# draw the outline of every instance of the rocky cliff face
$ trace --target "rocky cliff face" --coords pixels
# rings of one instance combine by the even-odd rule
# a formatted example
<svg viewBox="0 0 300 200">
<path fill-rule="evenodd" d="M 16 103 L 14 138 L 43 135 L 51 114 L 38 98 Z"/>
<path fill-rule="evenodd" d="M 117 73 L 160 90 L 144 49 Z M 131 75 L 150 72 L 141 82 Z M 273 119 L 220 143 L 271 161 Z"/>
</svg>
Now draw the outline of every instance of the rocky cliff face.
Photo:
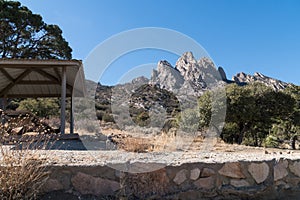
<svg viewBox="0 0 300 200">
<path fill-rule="evenodd" d="M 236 83 L 240 85 L 244 85 L 249 83 L 258 82 L 262 83 L 268 86 L 273 88 L 276 91 L 285 89 L 287 87 L 291 84 L 269 77 L 257 72 L 252 75 L 246 74 L 242 72 L 240 73 L 239 73 L 235 76 L 233 76 L 232 80 Z"/>
<path fill-rule="evenodd" d="M 244 73 L 239 73 L 230 80 L 228 80 L 225 72 L 222 67 L 216 69 L 213 62 L 207 58 L 203 58 L 196 60 L 191 52 L 186 52 L 178 59 L 174 67 L 169 62 L 165 61 L 158 61 L 157 69 L 153 71 L 150 79 L 143 77 L 138 77 L 127 83 L 114 86 L 104 86 L 99 83 L 95 95 L 96 101 L 97 115 L 98 119 L 103 120 L 111 121 L 112 116 L 119 121 L 123 122 L 120 127 L 124 127 L 132 122 L 126 120 L 131 117 L 134 122 L 143 126 L 153 125 L 149 113 L 155 114 L 155 111 L 159 109 L 164 110 L 167 118 L 166 123 L 159 118 L 161 117 L 156 117 L 160 123 L 165 123 L 164 128 L 169 126 L 177 115 L 180 110 L 189 107 L 197 106 L 197 98 L 205 92 L 221 85 L 231 84 L 235 83 L 242 86 L 254 82 L 261 82 L 277 91 L 285 88 L 291 85 L 282 81 L 268 77 L 260 73 L 256 73 L 252 76 Z M 130 117 L 123 115 L 129 109 Z"/>
<path fill-rule="evenodd" d="M 156 85 L 163 89 L 165 89 L 171 91 L 178 91 L 181 87 L 184 82 L 184 80 L 179 71 L 178 70 L 173 68 L 171 64 L 166 61 L 159 61 L 158 65 L 157 66 L 157 70 L 153 70 L 150 82 L 150 84 Z"/>
<path fill-rule="evenodd" d="M 159 61 L 157 69 L 153 71 L 150 83 L 159 86 L 160 88 L 168 90 L 180 95 L 181 94 L 199 96 L 203 93 L 203 91 L 211 89 L 219 85 L 224 85 L 228 84 L 235 83 L 242 86 L 251 83 L 255 82 L 259 82 L 271 87 L 276 91 L 284 89 L 291 84 L 269 77 L 257 72 L 253 75 L 249 75 L 242 72 L 233 77 L 232 80 L 228 80 L 224 69 L 220 67 L 216 69 L 213 62 L 208 58 L 201 58 L 200 60 L 196 60 L 191 52 L 185 52 L 177 61 L 175 67 L 166 61 Z"/>
<path fill-rule="evenodd" d="M 150 83 L 158 86 L 161 88 L 180 94 L 193 95 L 198 96 L 202 94 L 204 90 L 210 89 L 218 85 L 222 80 L 220 73 L 216 69 L 213 63 L 210 59 L 206 58 L 202 58 L 197 61 L 191 52 L 186 52 L 180 57 L 176 63 L 175 67 L 166 61 L 159 61 L 157 69 L 153 71 Z"/>
</svg>

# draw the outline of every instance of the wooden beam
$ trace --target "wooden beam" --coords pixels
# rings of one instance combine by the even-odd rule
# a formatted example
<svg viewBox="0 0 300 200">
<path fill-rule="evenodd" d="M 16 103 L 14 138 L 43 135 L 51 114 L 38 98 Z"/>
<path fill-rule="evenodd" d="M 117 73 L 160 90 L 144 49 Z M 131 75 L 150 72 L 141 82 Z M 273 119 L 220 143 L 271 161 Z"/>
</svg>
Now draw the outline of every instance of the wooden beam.
<svg viewBox="0 0 300 200">
<path fill-rule="evenodd" d="M 49 81 L 37 80 L 32 81 L 30 80 L 23 80 L 19 82 L 16 84 L 21 85 L 60 85 L 60 84 L 54 81 L 50 81 L 49 79 Z"/>
<path fill-rule="evenodd" d="M 1 73 L 10 81 L 13 82 L 14 81 L 13 77 L 11 77 L 9 73 L 3 68 L 0 68 Z"/>
<path fill-rule="evenodd" d="M 45 77 L 54 81 L 55 81 L 60 84 L 60 80 L 56 77 L 43 70 L 39 69 L 35 69 L 33 70 Z M 74 88 L 70 85 L 68 84 L 66 85 L 67 89 L 68 89 L 72 91 L 73 89 Z"/>
<path fill-rule="evenodd" d="M 66 71 L 66 67 L 64 67 L 66 66 L 62 67 L 62 73 L 61 90 L 61 123 L 60 130 L 61 134 L 65 134 L 65 129 L 66 113 L 65 115 L 66 111 L 66 84 L 67 86 L 66 82 L 67 78 Z"/>
<path fill-rule="evenodd" d="M 46 97 L 44 98 L 51 97 L 61 97 L 61 96 L 60 92 L 59 94 L 9 94 L 8 93 L 7 98 L 39 98 Z M 70 97 L 71 95 L 72 94 L 67 94 L 66 97 Z"/>
<path fill-rule="evenodd" d="M 6 111 L 7 105 L 7 97 L 6 96 L 1 99 L 2 101 L 2 110 Z"/>
<path fill-rule="evenodd" d="M 15 79 L 14 80 L 14 81 L 10 83 L 4 88 L 0 91 L 0 96 L 2 96 L 0 97 L 5 96 L 5 93 L 6 95 L 8 91 L 12 88 L 20 81 L 24 78 L 30 73 L 31 73 L 32 70 L 30 69 L 25 70 L 23 73 L 22 73 Z"/>
<path fill-rule="evenodd" d="M 59 81 L 61 82 L 61 76 L 59 72 L 58 68 L 54 68 L 54 70 L 57 76 Z"/>
<path fill-rule="evenodd" d="M 66 66 L 71 67 L 75 67 L 79 68 L 82 64 L 82 62 L 78 60 L 56 60 L 52 59 L 47 60 L 29 59 L 1 59 L 0 62 L 0 66 L 5 66 L 9 68 L 22 68 L 22 69 L 35 67 L 40 68 L 59 67 Z"/>
<path fill-rule="evenodd" d="M 72 95 L 71 94 L 70 102 L 71 106 L 70 104 L 70 134 L 74 134 L 74 104 Z"/>
<path fill-rule="evenodd" d="M 59 79 L 56 77 L 52 75 L 41 69 L 35 69 L 32 71 L 34 71 L 47 78 L 51 80 L 56 82 L 56 83 L 60 84 Z"/>
</svg>

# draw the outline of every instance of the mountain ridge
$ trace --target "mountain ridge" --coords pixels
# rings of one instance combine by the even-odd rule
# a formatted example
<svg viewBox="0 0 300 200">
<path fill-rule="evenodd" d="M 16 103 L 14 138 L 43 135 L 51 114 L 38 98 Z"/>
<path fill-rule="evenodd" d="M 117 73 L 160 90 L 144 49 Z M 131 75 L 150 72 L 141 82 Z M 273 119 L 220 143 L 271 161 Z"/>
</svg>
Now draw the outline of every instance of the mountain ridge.
<svg viewBox="0 0 300 200">
<path fill-rule="evenodd" d="M 205 90 L 209 90 L 219 85 L 230 84 L 235 83 L 241 86 L 252 83 L 259 82 L 264 84 L 272 88 L 276 91 L 282 90 L 289 86 L 294 84 L 284 82 L 280 80 L 264 75 L 261 73 L 257 72 L 252 75 L 247 74 L 243 72 L 237 73 L 230 81 L 227 77 L 225 70 L 221 67 L 216 68 L 214 64 L 210 59 L 206 57 L 196 60 L 192 53 L 193 52 L 186 52 L 178 59 L 174 67 L 167 61 L 159 61 L 157 66 L 157 70 L 154 69 L 149 83 L 159 86 L 161 88 L 169 90 L 180 94 L 180 90 L 189 90 L 188 94 L 193 95 L 200 96 Z"/>
<path fill-rule="evenodd" d="M 96 103 L 97 119 L 110 122 L 117 121 L 119 127 L 124 127 L 129 124 L 131 124 L 130 119 L 134 122 L 146 127 L 151 125 L 150 113 L 155 114 L 155 110 L 165 109 L 167 117 L 165 123 L 158 120 L 154 123 L 160 124 L 161 123 L 171 127 L 174 120 L 183 109 L 190 108 L 197 106 L 197 99 L 205 92 L 221 86 L 225 86 L 229 84 L 235 84 L 242 86 L 256 82 L 260 82 L 272 88 L 276 91 L 282 90 L 292 84 L 281 81 L 264 75 L 260 73 L 256 73 L 253 75 L 249 75 L 242 72 L 238 73 L 229 80 L 226 75 L 225 70 L 221 67 L 216 68 L 214 64 L 210 59 L 206 57 L 196 60 L 191 52 L 186 52 L 178 59 L 174 67 L 168 61 L 164 60 L 158 61 L 157 68 L 152 71 L 150 79 L 142 76 L 135 78 L 130 82 L 123 84 L 118 84 L 114 86 L 106 86 L 99 83 L 97 85 L 96 93 L 94 92 Z M 155 119 L 160 119 L 160 117 L 155 117 Z M 167 127 L 162 128 L 169 129 Z"/>
</svg>

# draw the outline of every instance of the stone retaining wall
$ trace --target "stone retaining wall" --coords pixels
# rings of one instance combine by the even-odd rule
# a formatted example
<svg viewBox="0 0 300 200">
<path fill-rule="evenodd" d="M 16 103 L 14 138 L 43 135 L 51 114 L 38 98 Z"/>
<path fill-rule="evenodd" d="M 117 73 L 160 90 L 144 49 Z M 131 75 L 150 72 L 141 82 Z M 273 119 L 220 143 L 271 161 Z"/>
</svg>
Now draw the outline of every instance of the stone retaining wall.
<svg viewBox="0 0 300 200">
<path fill-rule="evenodd" d="M 43 189 L 43 193 L 50 193 L 56 191 L 60 191 L 66 193 L 71 193 L 78 196 L 82 195 L 130 197 L 134 197 L 138 199 L 223 199 L 300 199 L 300 161 L 282 159 L 275 160 L 258 162 L 248 162 L 244 161 L 232 163 L 189 163 L 178 166 L 168 166 L 154 172 L 134 174 L 121 172 L 107 166 L 52 166 L 50 178 L 45 185 Z"/>
</svg>

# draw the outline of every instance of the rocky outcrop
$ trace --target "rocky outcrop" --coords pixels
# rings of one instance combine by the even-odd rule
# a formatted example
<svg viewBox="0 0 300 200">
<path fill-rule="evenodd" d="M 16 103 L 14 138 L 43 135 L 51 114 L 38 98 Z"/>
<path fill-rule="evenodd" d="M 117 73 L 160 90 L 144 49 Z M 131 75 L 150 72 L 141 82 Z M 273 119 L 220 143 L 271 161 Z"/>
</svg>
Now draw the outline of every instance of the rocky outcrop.
<svg viewBox="0 0 300 200">
<path fill-rule="evenodd" d="M 221 78 L 223 81 L 227 81 L 227 77 L 225 72 L 223 68 L 222 67 L 218 67 L 218 70 L 220 74 Z"/>
<path fill-rule="evenodd" d="M 143 84 L 147 84 L 149 81 L 149 79 L 143 76 L 139 76 L 141 77 L 138 77 L 132 80 L 132 84 L 138 84 L 142 85 Z"/>
<path fill-rule="evenodd" d="M 208 58 L 204 57 L 197 61 L 191 52 L 185 52 L 177 61 L 175 67 L 166 61 L 161 61 L 158 63 L 157 70 L 153 70 L 151 79 L 150 84 L 154 84 L 159 86 L 160 88 L 164 89 L 180 94 L 184 92 L 188 95 L 200 96 L 205 90 L 210 89 L 216 86 L 222 79 L 219 72 L 216 69 L 213 62 Z M 225 73 L 223 69 L 224 75 Z"/>
<path fill-rule="evenodd" d="M 184 80 L 179 71 L 172 67 L 171 64 L 166 61 L 159 61 L 158 65 L 157 66 L 157 70 L 153 70 L 151 79 L 150 84 L 156 85 L 163 89 L 165 89 L 171 91 L 175 91 L 177 92 L 182 86 L 184 82 Z"/>
<path fill-rule="evenodd" d="M 32 113 L 25 111 L 4 111 L 0 110 L 0 132 L 2 136 L 0 140 L 3 143 L 15 143 L 16 141 L 23 140 L 25 141 L 34 136 L 38 136 L 45 137 L 52 135 L 53 136 L 60 131 L 59 129 L 55 129 L 48 125 L 45 120 L 40 119 Z"/>
<path fill-rule="evenodd" d="M 203 57 L 197 60 L 191 52 L 186 52 L 179 58 L 174 67 L 166 60 L 158 61 L 157 68 L 153 70 L 150 79 L 142 76 L 121 84 L 113 86 L 104 86 L 99 83 L 97 88 L 96 93 L 91 92 L 95 97 L 96 101 L 97 115 L 98 119 L 108 122 L 119 122 L 118 126 L 122 128 L 132 125 L 136 123 L 144 127 L 150 126 L 159 127 L 171 127 L 166 122 L 171 122 L 177 115 L 181 108 L 197 106 L 197 98 L 202 95 L 205 91 L 213 89 L 217 87 L 235 83 L 241 86 L 256 82 L 259 82 L 271 87 L 276 91 L 281 90 L 291 85 L 282 81 L 268 77 L 260 73 L 256 73 L 252 76 L 242 72 L 233 77 L 232 80 L 228 80 L 225 71 L 222 67 L 215 68 L 214 63 L 209 58 Z M 156 113 L 164 113 L 166 110 L 166 115 L 156 116 L 156 119 L 167 118 L 163 120 L 151 120 L 149 113 L 152 113 L 152 117 Z M 126 113 L 127 110 L 129 110 L 129 114 Z"/>
<path fill-rule="evenodd" d="M 272 78 L 269 77 L 257 72 L 252 76 L 253 75 L 246 74 L 242 72 L 240 73 L 239 73 L 235 76 L 233 76 L 232 80 L 236 83 L 240 85 L 244 85 L 250 83 L 259 82 L 264 84 L 267 86 L 271 87 L 276 91 L 284 89 L 290 85 L 292 85 L 291 84 Z"/>
<path fill-rule="evenodd" d="M 177 69 L 180 73 L 182 77 L 183 77 L 185 82 L 189 83 L 195 91 L 200 90 L 207 87 L 207 86 L 204 80 L 203 79 L 203 71 L 201 70 L 202 66 L 200 65 L 199 64 L 191 52 L 186 52 L 188 53 L 185 53 L 180 57 L 176 63 L 175 69 Z"/>
<path fill-rule="evenodd" d="M 220 67 L 216 70 L 214 63 L 209 58 L 203 57 L 199 60 L 196 60 L 192 53 L 193 52 L 186 52 L 178 59 L 174 67 L 166 61 L 161 61 L 158 63 L 157 70 L 153 71 L 150 83 L 157 85 L 161 88 L 180 94 L 184 91 L 189 95 L 200 96 L 203 92 L 203 91 L 211 89 L 219 85 L 224 85 L 228 84 L 235 83 L 241 86 L 251 83 L 258 82 L 265 84 L 267 86 L 272 87 L 276 91 L 284 89 L 291 84 L 269 77 L 257 72 L 253 75 L 246 74 L 242 72 L 237 74 L 238 75 L 233 76 L 232 80 L 228 80 L 224 69 Z"/>
</svg>

